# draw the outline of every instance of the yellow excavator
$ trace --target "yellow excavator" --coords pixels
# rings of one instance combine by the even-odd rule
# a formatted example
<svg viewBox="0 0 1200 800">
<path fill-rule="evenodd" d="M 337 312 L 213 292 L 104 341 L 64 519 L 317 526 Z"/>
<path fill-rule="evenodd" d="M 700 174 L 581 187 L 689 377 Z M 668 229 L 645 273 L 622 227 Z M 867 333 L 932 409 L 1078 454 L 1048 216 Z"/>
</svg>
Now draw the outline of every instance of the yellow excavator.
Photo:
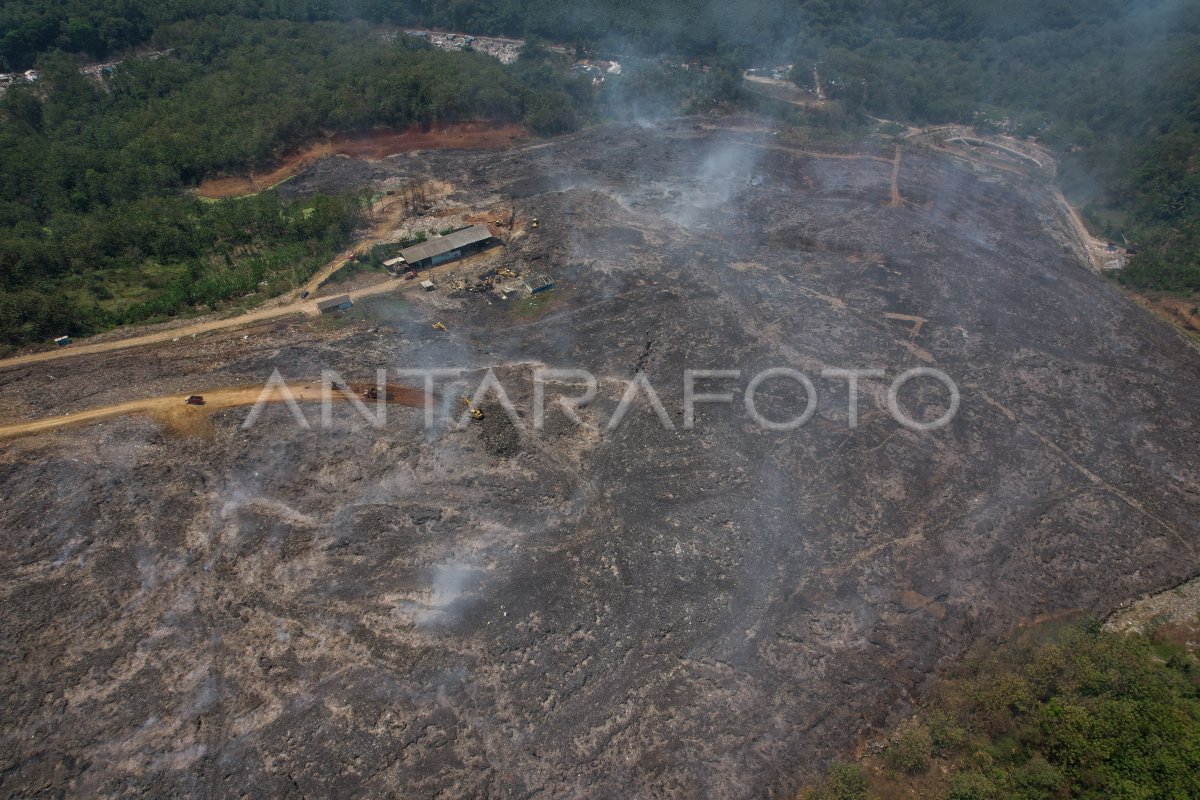
<svg viewBox="0 0 1200 800">
<path fill-rule="evenodd" d="M 447 328 L 442 322 L 438 321 L 432 325 L 433 329 L 438 330 L 445 332 L 449 332 Z"/>
<path fill-rule="evenodd" d="M 482 420 L 484 417 L 484 412 L 473 404 L 470 398 L 466 396 L 462 396 L 462 400 L 466 406 L 470 411 L 472 417 L 477 420 Z"/>
<path fill-rule="evenodd" d="M 503 268 L 496 270 L 497 275 L 502 277 L 509 278 L 514 278 L 518 277 L 517 273 L 510 269 Z"/>
</svg>

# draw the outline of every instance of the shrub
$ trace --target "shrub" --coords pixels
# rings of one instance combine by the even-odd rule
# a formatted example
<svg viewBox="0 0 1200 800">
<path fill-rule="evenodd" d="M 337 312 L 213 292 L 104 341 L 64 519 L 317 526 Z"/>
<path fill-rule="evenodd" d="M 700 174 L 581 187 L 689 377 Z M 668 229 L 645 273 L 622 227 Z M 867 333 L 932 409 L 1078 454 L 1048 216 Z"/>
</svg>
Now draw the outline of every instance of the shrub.
<svg viewBox="0 0 1200 800">
<path fill-rule="evenodd" d="M 989 778 L 978 772 L 968 772 L 952 775 L 948 782 L 947 800 L 991 800 L 1000 796 L 997 787 Z"/>
<path fill-rule="evenodd" d="M 927 722 L 929 728 L 933 750 L 936 755 L 944 755 L 957 749 L 966 739 L 966 732 L 953 716 L 945 710 L 939 708 L 929 714 Z"/>
<path fill-rule="evenodd" d="M 1062 773 L 1043 758 L 1035 756 L 1022 766 L 1010 773 L 1009 780 L 1010 786 L 1020 798 L 1045 798 L 1054 796 L 1065 788 L 1066 782 Z"/>
<path fill-rule="evenodd" d="M 887 747 L 882 755 L 888 765 L 911 775 L 921 774 L 928 769 L 932 753 L 933 745 L 930 729 L 924 724 L 913 721 L 899 728 L 892 736 Z"/>
<path fill-rule="evenodd" d="M 816 792 L 810 795 L 809 800 L 864 800 L 868 798 L 866 777 L 860 767 L 854 764 L 838 763 L 830 767 L 824 780 Z"/>
</svg>

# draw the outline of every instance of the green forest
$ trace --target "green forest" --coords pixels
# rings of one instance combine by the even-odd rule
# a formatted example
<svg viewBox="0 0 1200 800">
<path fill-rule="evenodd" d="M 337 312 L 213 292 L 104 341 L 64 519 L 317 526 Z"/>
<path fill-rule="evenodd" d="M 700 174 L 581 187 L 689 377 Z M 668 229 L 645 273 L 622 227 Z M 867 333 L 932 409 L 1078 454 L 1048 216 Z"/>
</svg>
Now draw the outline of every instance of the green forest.
<svg viewBox="0 0 1200 800">
<path fill-rule="evenodd" d="M 170 315 L 258 292 L 269 295 L 299 284 L 347 242 L 362 219 L 366 196 L 310 197 L 301 202 L 284 202 L 274 192 L 214 204 L 184 192 L 207 175 L 269 165 L 279 150 L 325 132 L 475 118 L 519 121 L 544 134 L 573 129 L 577 122 L 569 84 L 535 63 L 508 69 L 484 55 L 438 52 L 408 38 L 389 45 L 361 24 L 261 21 L 225 16 L 169 24 L 156 30 L 155 39 L 174 48 L 171 57 L 127 60 L 102 83 L 79 73 L 75 59 L 58 50 L 39 57 L 39 82 L 13 85 L 0 102 L 0 339 L 16 344 Z"/>
<path fill-rule="evenodd" d="M 860 764 L 835 764 L 817 787 L 803 796 L 805 800 L 866 800 L 870 797 L 934 796 L 957 800 L 1026 800 L 1140 798 L 1192 798 L 1200 796 L 1200 661 L 1194 651 L 1195 626 L 1165 625 L 1146 634 L 1110 632 L 1087 622 L 1028 629 L 1001 647 L 974 653 L 939 682 L 921 710 L 891 733 L 883 750 Z"/>
<path fill-rule="evenodd" d="M 522 0 L 434 2 L 430 0 L 88 0 L 11 0 L 0 7 L 0 71 L 40 70 L 37 84 L 12 84 L 0 103 L 0 342 L 15 345 L 198 309 L 292 285 L 350 239 L 368 197 L 319 197 L 288 203 L 272 194 L 207 204 L 185 192 L 208 175 L 267 166 L 279 151 L 321 133 L 472 118 L 518 121 L 545 135 L 568 131 L 641 103 L 662 113 L 755 104 L 740 88 L 741 68 L 794 63 L 793 80 L 808 85 L 817 65 L 834 105 L 824 124 L 854 127 L 868 116 L 915 123 L 961 122 L 1038 137 L 1061 155 L 1060 183 L 1098 233 L 1140 250 L 1119 279 L 1140 289 L 1200 294 L 1200 0 L 1042 0 L 993 4 L 964 0 L 746 0 L 732 5 L 690 0 Z M 564 43 L 579 54 L 641 56 L 619 87 L 597 92 L 538 48 L 510 67 L 478 54 L 438 52 L 410 37 L 384 40 L 379 25 L 431 26 L 479 34 L 511 34 Z M 126 57 L 102 82 L 77 73 L 79 63 Z M 170 51 L 159 58 L 128 57 L 151 49 Z M 700 61 L 709 71 L 671 68 Z"/>
</svg>

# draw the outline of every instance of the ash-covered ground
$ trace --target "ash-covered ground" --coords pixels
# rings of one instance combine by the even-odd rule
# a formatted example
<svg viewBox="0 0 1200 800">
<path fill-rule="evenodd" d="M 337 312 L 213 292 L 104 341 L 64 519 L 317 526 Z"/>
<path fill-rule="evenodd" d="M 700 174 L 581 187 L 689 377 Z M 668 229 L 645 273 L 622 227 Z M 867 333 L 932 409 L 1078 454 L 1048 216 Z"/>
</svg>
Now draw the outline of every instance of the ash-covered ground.
<svg viewBox="0 0 1200 800">
<path fill-rule="evenodd" d="M 340 405 L 327 431 L 310 404 L 307 431 L 279 404 L 244 431 L 247 409 L 216 414 L 210 434 L 183 436 L 136 416 L 0 444 L 3 675 L 0 785 L 5 795 L 327 797 L 788 797 L 813 772 L 903 716 L 931 679 L 970 646 L 1047 615 L 1097 613 L 1200 573 L 1200 353 L 1080 264 L 1044 190 L 916 150 L 904 152 L 894 204 L 890 146 L 861 159 L 806 156 L 751 121 L 687 120 L 654 127 L 606 127 L 510 152 L 409 154 L 378 165 L 329 158 L 289 185 L 288 192 L 427 177 L 453 183 L 455 202 L 479 210 L 510 205 L 541 228 L 513 237 L 494 263 L 550 274 L 558 288 L 538 301 L 407 293 L 358 305 L 344 320 L 292 321 L 173 344 L 0 371 L 0 401 L 13 417 L 57 414 L 138 397 L 284 379 L 313 379 L 325 368 L 360 381 L 385 368 L 492 367 L 523 415 L 516 427 L 493 400 L 483 422 L 425 430 L 423 411 L 392 407 L 381 430 Z M 600 379 L 600 394 L 580 415 L 601 427 L 638 369 L 658 390 L 674 431 L 640 401 L 616 430 L 578 428 L 551 409 L 544 432 L 532 430 L 533 367 L 587 369 Z M 737 390 L 769 366 L 802 370 L 817 387 L 817 412 L 802 429 L 772 433 L 751 422 Z M 961 387 L 961 409 L 946 429 L 914 433 L 887 413 L 889 382 L 910 367 L 937 367 Z M 695 429 L 683 429 L 683 369 L 741 370 L 742 378 L 706 381 L 700 391 L 735 390 L 734 405 L 699 405 Z M 764 414 L 783 419 L 805 408 L 795 384 L 774 380 L 757 394 Z M 862 380 L 858 428 L 848 427 L 846 381 L 821 378 L 826 369 L 880 368 L 887 377 Z M 936 382 L 911 382 L 899 399 L 912 416 L 938 417 L 947 401 Z"/>
</svg>

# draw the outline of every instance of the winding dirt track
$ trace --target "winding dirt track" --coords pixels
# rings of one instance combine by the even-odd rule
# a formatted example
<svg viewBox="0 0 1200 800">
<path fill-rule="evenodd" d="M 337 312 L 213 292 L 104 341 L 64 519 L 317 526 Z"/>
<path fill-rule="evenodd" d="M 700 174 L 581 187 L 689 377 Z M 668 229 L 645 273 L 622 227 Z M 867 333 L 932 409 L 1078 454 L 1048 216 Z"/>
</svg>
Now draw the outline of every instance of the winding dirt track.
<svg viewBox="0 0 1200 800">
<path fill-rule="evenodd" d="M 267 390 L 261 385 L 246 387 L 230 387 L 204 391 L 204 406 L 187 405 L 185 396 L 177 395 L 139 399 L 55 417 L 43 418 L 19 424 L 0 427 L 0 441 L 53 430 L 84 425 L 129 414 L 141 414 L 163 423 L 178 433 L 196 433 L 202 431 L 213 413 L 232 408 L 252 406 L 260 401 L 278 403 L 287 399 L 280 390 Z M 425 407 L 424 395 L 416 389 L 388 384 L 385 402 L 416 408 Z M 291 396 L 297 403 L 321 402 L 323 386 L 318 382 L 286 384 Z M 347 388 L 357 397 L 362 397 L 367 384 L 351 384 Z M 350 400 L 344 392 L 335 390 L 329 394 L 334 402 L 345 402 Z M 376 401 L 367 400 L 368 408 Z"/>
<path fill-rule="evenodd" d="M 892 171 L 890 181 L 890 198 L 889 205 L 896 206 L 902 205 L 903 199 L 899 189 L 898 179 L 901 166 L 901 149 L 899 145 L 896 145 Z"/>
<path fill-rule="evenodd" d="M 74 345 L 59 349 L 40 352 L 0 360 L 0 369 L 8 368 L 55 360 L 62 358 L 93 354 L 167 342 L 180 338 L 296 314 L 319 315 L 316 298 L 311 298 L 307 300 L 260 308 L 231 318 L 220 319 L 128 338 L 88 344 Z M 354 291 L 347 292 L 353 301 L 403 288 L 404 284 L 398 281 L 384 283 Z"/>
</svg>

